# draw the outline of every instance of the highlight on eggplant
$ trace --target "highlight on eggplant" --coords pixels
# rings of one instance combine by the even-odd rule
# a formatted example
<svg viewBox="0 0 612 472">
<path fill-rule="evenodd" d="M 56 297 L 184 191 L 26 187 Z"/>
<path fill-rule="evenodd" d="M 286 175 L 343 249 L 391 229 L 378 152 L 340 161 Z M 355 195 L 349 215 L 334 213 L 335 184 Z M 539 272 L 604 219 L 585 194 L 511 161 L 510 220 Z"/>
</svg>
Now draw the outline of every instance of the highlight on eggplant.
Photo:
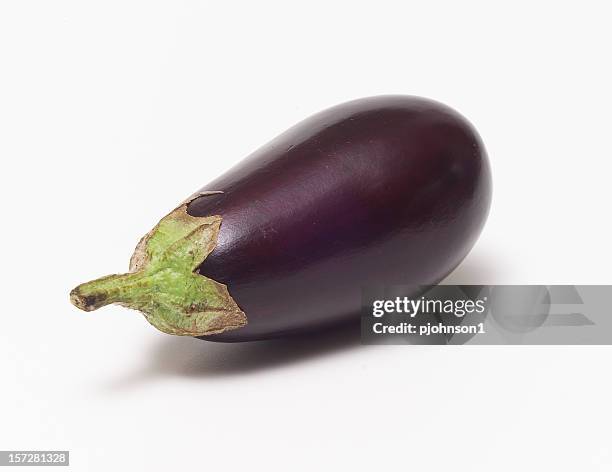
<svg viewBox="0 0 612 472">
<path fill-rule="evenodd" d="M 491 200 L 491 174 L 485 147 L 471 123 L 449 107 L 432 100 L 409 96 L 379 96 L 355 100 L 327 109 L 293 126 L 175 208 L 138 242 L 127 273 L 103 277 L 76 287 L 69 295 L 74 306 L 89 312 L 113 302 L 142 312 L 151 324 L 165 333 L 200 337 L 216 341 L 249 341 L 320 329 L 360 317 L 362 288 L 373 285 L 433 285 L 441 281 L 462 261 L 477 240 L 488 214 Z"/>
</svg>

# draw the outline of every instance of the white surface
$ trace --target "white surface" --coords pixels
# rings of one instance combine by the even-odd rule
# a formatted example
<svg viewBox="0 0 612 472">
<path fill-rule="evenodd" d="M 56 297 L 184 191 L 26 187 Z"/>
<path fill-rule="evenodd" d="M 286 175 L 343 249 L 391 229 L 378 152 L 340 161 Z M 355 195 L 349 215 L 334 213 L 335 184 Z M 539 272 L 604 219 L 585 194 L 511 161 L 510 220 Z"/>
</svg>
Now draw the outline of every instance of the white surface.
<svg viewBox="0 0 612 472">
<path fill-rule="evenodd" d="M 0 5 L 0 127 L 3 302 L 0 335 L 0 449 L 70 449 L 72 470 L 138 470 L 365 470 L 510 470 L 611 471 L 611 347 L 362 347 L 346 340 L 329 339 L 319 347 L 300 342 L 219 345 L 158 334 L 138 313 L 112 307 L 88 315 L 69 305 L 67 291 L 84 280 L 125 269 L 135 242 L 172 206 L 293 123 L 318 110 L 352 98 L 385 93 L 404 93 L 432 97 L 457 108 L 477 126 L 488 148 L 494 172 L 494 206 L 487 227 L 475 249 L 452 279 L 472 283 L 612 283 L 610 155 L 611 64 L 608 2 L 453 2 L 264 2 L 44 1 L 4 0 Z"/>
</svg>

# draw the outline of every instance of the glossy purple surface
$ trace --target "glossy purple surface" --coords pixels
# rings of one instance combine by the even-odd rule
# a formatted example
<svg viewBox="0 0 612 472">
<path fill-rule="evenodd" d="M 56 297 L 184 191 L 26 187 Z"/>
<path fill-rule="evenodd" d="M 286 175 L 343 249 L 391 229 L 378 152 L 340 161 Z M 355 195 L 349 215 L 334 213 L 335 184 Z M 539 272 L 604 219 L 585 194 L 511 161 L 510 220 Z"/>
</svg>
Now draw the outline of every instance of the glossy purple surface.
<svg viewBox="0 0 612 472">
<path fill-rule="evenodd" d="M 188 212 L 194 216 L 221 215 L 223 219 L 217 246 L 200 267 L 200 273 L 227 285 L 233 298 L 248 316 L 248 326 L 204 339 L 223 341 L 240 341 L 265 338 L 318 328 L 352 318 L 359 319 L 362 287 L 370 285 L 414 284 L 436 284 L 461 262 L 477 239 L 487 215 L 491 197 L 491 176 L 485 149 L 474 128 L 452 109 L 433 101 L 409 96 L 383 96 L 356 100 L 328 109 L 301 122 L 258 150 L 231 170 L 202 189 L 224 193 L 200 197 L 190 204 Z"/>
</svg>

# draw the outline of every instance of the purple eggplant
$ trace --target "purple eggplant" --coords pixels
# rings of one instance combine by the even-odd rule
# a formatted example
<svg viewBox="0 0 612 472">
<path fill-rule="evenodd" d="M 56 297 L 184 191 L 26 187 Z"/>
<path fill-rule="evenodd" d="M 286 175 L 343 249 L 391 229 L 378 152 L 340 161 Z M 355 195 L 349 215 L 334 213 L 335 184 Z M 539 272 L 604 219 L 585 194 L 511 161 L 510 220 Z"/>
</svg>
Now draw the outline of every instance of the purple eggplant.
<svg viewBox="0 0 612 472">
<path fill-rule="evenodd" d="M 108 276 L 79 286 L 71 292 L 71 301 L 86 312 L 114 302 L 142 311 L 149 322 L 166 333 L 201 337 L 216 341 L 249 341 L 320 329 L 360 317 L 363 287 L 387 285 L 434 285 L 443 279 L 459 264 L 473 246 L 486 220 L 491 200 L 491 174 L 485 148 L 474 128 L 459 113 L 435 101 L 409 96 L 381 96 L 356 100 L 325 110 L 292 127 L 182 203 L 143 238 L 136 249 L 127 274 Z"/>
</svg>

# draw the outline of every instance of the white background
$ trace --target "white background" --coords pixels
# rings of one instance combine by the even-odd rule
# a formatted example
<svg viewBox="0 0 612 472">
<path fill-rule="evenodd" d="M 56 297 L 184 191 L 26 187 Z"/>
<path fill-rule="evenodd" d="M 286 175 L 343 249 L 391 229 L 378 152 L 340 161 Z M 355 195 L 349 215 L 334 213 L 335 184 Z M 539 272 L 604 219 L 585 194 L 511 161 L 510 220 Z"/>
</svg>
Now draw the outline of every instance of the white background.
<svg viewBox="0 0 612 472">
<path fill-rule="evenodd" d="M 101 275 L 125 270 L 135 242 L 174 205 L 289 126 L 320 109 L 361 96 L 396 92 L 430 97 L 453 106 L 475 123 L 489 150 L 494 176 L 494 201 L 489 221 L 476 247 L 449 281 L 472 283 L 552 283 L 612 284 L 610 142 L 612 65 L 609 2 L 345 2 L 45 1 L 5 0 L 0 3 L 0 131 L 2 247 L 0 342 L 0 449 L 70 449 L 73 470 L 429 470 L 512 471 L 516 470 L 611 471 L 611 347 L 363 347 L 351 336 L 232 345 L 223 345 L 160 334 L 137 313 L 113 306 L 87 315 L 68 304 L 68 292 L 74 285 Z"/>
</svg>

